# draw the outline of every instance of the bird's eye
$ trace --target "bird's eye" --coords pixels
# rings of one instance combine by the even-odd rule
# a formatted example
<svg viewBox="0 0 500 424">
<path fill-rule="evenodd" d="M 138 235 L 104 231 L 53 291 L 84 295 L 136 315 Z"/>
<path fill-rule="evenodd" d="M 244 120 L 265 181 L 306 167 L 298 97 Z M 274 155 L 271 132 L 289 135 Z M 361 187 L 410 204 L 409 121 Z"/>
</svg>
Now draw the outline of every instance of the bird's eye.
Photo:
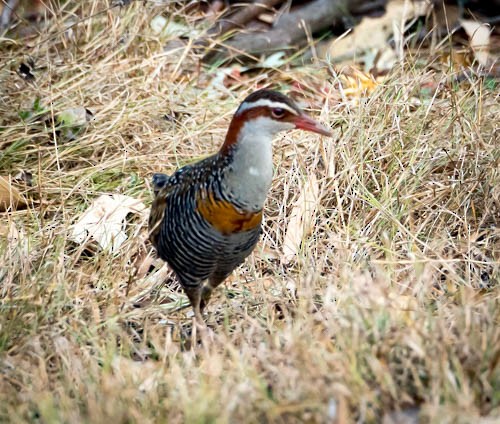
<svg viewBox="0 0 500 424">
<path fill-rule="evenodd" d="M 281 108 L 273 108 L 272 111 L 272 116 L 275 118 L 280 119 L 284 117 L 285 115 L 285 110 Z"/>
</svg>

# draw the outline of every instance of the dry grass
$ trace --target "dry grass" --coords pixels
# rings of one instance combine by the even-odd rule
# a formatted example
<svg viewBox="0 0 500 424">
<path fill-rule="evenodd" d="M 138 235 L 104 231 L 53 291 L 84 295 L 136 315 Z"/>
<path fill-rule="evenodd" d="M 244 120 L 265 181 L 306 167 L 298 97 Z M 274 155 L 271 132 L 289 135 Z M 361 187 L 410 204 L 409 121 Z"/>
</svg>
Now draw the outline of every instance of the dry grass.
<svg viewBox="0 0 500 424">
<path fill-rule="evenodd" d="M 308 87 L 323 85 L 329 90 L 320 99 L 307 89 L 304 95 L 322 109 L 311 112 L 323 121 L 340 123 L 332 141 L 293 131 L 275 142 L 276 175 L 266 210 L 265 236 L 252 256 L 214 297 L 207 316 L 216 336 L 211 344 L 183 349 L 184 332 L 191 321 L 168 300 L 184 299 L 172 286 L 163 289 L 158 299 L 135 309 L 131 302 L 160 277 L 163 270 L 135 279 L 133 265 L 144 241 L 146 221 L 132 220 L 127 230 L 130 237 L 118 254 L 84 255 L 84 250 L 68 241 L 69 227 L 100 193 L 123 193 L 151 203 L 149 180 L 153 172 L 168 171 L 213 152 L 221 141 L 231 115 L 241 99 L 263 81 L 262 72 L 227 93 L 212 89 L 206 69 L 198 73 L 191 49 L 163 53 L 164 39 L 157 38 L 148 27 L 152 17 L 166 8 L 140 2 L 104 13 L 59 33 L 79 16 L 88 16 L 106 7 L 106 2 L 90 1 L 73 10 L 69 1 L 43 34 L 27 42 L 3 39 L 0 49 L 1 112 L 0 167 L 2 176 L 26 169 L 34 174 L 33 204 L 28 209 L 2 214 L 0 246 L 0 422 L 332 422 L 378 422 L 389 412 L 416 406 L 423 422 L 497 422 L 500 416 L 499 197 L 498 91 L 475 77 L 458 85 L 449 83 L 453 70 L 408 62 L 364 101 L 355 106 L 340 95 L 338 80 L 322 66 L 276 72 L 267 80 L 286 90 L 294 77 Z M 313 232 L 303 240 L 300 256 L 289 265 L 281 261 L 282 243 L 291 209 L 311 174 L 316 174 L 320 190 Z M 18 113 L 31 109 L 37 97 L 50 114 L 81 104 L 94 112 L 95 119 L 84 133 L 71 142 L 58 139 L 37 120 L 23 122 Z M 36 57 L 35 82 L 24 82 L 15 71 L 28 54 Z M 179 118 L 175 123 L 162 118 L 175 112 Z M 422 89 L 431 80 L 436 82 L 429 94 Z"/>
</svg>

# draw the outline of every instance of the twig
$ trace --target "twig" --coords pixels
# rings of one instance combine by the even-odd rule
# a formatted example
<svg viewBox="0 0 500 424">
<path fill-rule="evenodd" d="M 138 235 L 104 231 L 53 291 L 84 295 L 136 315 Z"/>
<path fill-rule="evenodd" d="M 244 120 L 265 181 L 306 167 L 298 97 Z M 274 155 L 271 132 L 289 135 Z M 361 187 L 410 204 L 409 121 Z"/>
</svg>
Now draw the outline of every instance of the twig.
<svg viewBox="0 0 500 424">
<path fill-rule="evenodd" d="M 264 11 L 269 9 L 282 2 L 284 0 L 256 0 L 255 2 L 242 8 L 238 11 L 226 18 L 221 18 L 208 32 L 209 35 L 221 35 L 233 29 L 242 27 Z"/>
<path fill-rule="evenodd" d="M 211 51 L 202 59 L 206 62 L 212 63 L 233 56 L 241 56 L 234 52 L 242 50 L 250 55 L 257 55 L 278 50 L 293 50 L 307 41 L 305 25 L 310 28 L 311 34 L 328 28 L 334 20 L 344 16 L 364 2 L 360 0 L 315 0 L 293 12 L 285 14 L 276 22 L 271 30 L 266 32 L 238 34 L 218 50 Z"/>
</svg>

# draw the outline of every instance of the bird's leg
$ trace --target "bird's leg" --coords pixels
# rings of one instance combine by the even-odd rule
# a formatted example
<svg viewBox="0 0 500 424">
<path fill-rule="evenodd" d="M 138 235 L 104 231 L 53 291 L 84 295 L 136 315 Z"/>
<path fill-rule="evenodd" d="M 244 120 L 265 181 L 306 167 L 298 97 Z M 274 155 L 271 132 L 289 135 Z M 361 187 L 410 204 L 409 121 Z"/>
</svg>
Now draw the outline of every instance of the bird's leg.
<svg viewBox="0 0 500 424">
<path fill-rule="evenodd" d="M 202 288 L 200 304 L 200 310 L 202 313 L 204 309 L 207 305 L 212 293 L 213 289 L 209 281 Z"/>
<path fill-rule="evenodd" d="M 200 308 L 202 289 L 199 284 L 195 286 L 184 286 L 184 290 L 190 302 L 194 312 L 196 321 L 201 324 L 205 324 L 201 312 L 201 308 Z"/>
<path fill-rule="evenodd" d="M 205 345 L 213 340 L 214 336 L 212 332 L 203 320 L 202 311 L 203 306 L 205 306 L 207 298 L 203 303 L 202 297 L 205 292 L 199 284 L 195 286 L 184 286 L 184 290 L 189 299 L 194 311 L 195 317 L 193 325 L 192 340 L 196 342 L 199 340 Z"/>
</svg>

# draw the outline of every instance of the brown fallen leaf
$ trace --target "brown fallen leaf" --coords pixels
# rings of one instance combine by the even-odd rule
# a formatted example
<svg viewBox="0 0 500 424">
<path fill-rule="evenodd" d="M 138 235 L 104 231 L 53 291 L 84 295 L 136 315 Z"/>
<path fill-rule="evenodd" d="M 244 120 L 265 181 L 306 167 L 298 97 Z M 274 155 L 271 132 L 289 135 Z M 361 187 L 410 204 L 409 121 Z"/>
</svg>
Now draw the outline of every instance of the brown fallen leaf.
<svg viewBox="0 0 500 424">
<path fill-rule="evenodd" d="M 0 176 L 0 213 L 8 210 L 13 211 L 20 207 L 25 207 L 27 203 L 25 198 L 21 195 L 20 191 L 11 184 L 11 177 L 6 177 Z"/>
<path fill-rule="evenodd" d="M 287 263 L 291 262 L 295 256 L 300 250 L 302 240 L 311 232 L 316 212 L 319 199 L 319 185 L 316 177 L 313 173 L 306 182 L 302 186 L 301 194 L 293 206 L 284 239 L 283 246 L 283 261 Z"/>
<path fill-rule="evenodd" d="M 98 198 L 92 204 L 76 223 L 72 225 L 70 239 L 78 244 L 82 244 L 90 239 L 96 241 L 102 249 L 116 253 L 120 247 L 127 238 L 125 231 L 126 217 L 129 213 L 141 214 L 145 215 L 147 209 L 145 205 L 139 200 L 128 196 L 117 194 L 111 195 L 102 195 Z"/>
</svg>

